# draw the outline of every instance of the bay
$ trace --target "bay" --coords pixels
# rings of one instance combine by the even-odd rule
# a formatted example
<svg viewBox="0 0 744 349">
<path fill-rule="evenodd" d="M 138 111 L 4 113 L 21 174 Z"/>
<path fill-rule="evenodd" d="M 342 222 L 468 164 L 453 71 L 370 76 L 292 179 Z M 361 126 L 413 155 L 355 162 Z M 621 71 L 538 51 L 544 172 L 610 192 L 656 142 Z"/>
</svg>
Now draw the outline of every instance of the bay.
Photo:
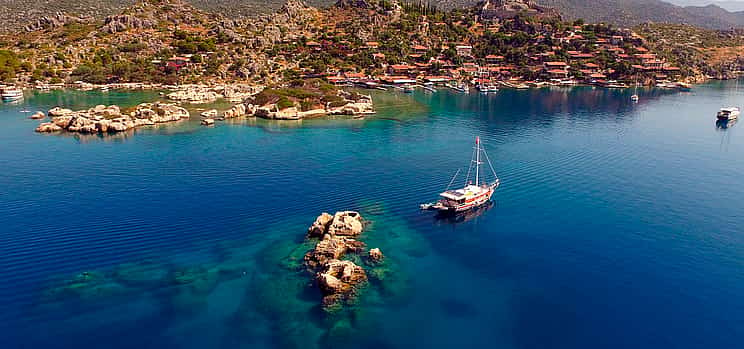
<svg viewBox="0 0 744 349">
<path fill-rule="evenodd" d="M 0 332 L 6 347 L 82 347 L 277 348 L 345 347 L 652 348 L 737 347 L 744 339 L 744 236 L 741 211 L 744 191 L 737 181 L 744 170 L 744 140 L 738 124 L 724 129 L 715 124 L 715 113 L 721 106 L 738 105 L 744 97 L 734 82 L 712 82 L 685 93 L 650 89 L 639 91 L 640 103 L 630 102 L 631 91 L 578 87 L 463 95 L 448 91 L 407 93 L 377 92 L 374 96 L 379 114 L 362 120 L 324 119 L 290 122 L 242 119 L 203 128 L 197 119 L 111 136 L 80 136 L 33 133 L 36 123 L 21 110 L 46 110 L 59 104 L 77 109 L 102 104 L 132 105 L 160 98 L 156 92 L 30 92 L 22 103 L 0 105 Z M 325 315 L 318 307 L 319 295 L 296 265 L 308 247 L 302 236 L 319 212 L 356 209 L 373 222 L 365 237 L 370 247 L 380 247 L 387 257 L 383 280 L 371 284 L 355 304 L 341 314 Z M 441 220 L 418 210 L 418 204 L 433 200 L 458 168 L 467 168 L 475 136 L 480 136 L 502 182 L 489 209 L 455 220 Z"/>
</svg>

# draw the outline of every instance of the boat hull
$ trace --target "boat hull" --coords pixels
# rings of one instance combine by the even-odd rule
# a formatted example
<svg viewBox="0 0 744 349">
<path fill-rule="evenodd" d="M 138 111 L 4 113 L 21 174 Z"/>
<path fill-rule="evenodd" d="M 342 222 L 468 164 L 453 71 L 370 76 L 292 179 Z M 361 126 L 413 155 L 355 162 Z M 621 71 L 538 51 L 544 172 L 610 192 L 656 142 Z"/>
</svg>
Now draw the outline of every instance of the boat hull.
<svg viewBox="0 0 744 349">
<path fill-rule="evenodd" d="M 468 211 L 479 207 L 490 202 L 491 198 L 499 184 L 494 184 L 487 191 L 482 194 L 472 198 L 465 202 L 459 205 L 451 206 L 439 205 L 435 207 L 438 211 L 445 213 L 460 213 Z"/>
</svg>

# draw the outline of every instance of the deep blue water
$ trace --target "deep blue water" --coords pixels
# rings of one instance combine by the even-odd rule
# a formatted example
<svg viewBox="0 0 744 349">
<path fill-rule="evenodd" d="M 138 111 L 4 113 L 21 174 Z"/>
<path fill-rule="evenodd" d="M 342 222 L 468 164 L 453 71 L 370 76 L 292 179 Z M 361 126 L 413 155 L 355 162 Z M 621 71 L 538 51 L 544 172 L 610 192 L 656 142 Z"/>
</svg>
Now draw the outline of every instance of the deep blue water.
<svg viewBox="0 0 744 349">
<path fill-rule="evenodd" d="M 744 93 L 732 83 L 712 83 L 684 93 L 645 89 L 638 104 L 631 103 L 628 91 L 581 88 L 460 95 L 452 93 L 376 94 L 379 115 L 362 120 L 316 120 L 300 122 L 234 121 L 206 129 L 195 120 L 108 137 L 34 134 L 36 123 L 19 110 L 46 110 L 58 104 L 80 108 L 102 103 L 130 105 L 157 98 L 156 93 L 94 93 L 70 92 L 30 95 L 20 105 L 0 105 L 0 337 L 5 348 L 148 348 L 405 347 L 578 348 L 737 348 L 744 342 L 744 188 L 739 181 L 744 170 L 744 125 L 717 129 L 714 116 L 720 106 L 742 104 Z M 372 223 L 366 242 L 383 250 L 390 277 L 362 294 L 350 313 L 329 317 L 318 310 L 319 295 L 309 284 L 310 276 L 287 267 L 308 248 L 302 241 L 304 231 L 320 212 L 358 208 Z M 502 181 L 492 208 L 457 221 L 437 219 L 416 209 L 419 203 L 433 200 L 457 169 L 468 165 L 474 136 L 480 135 Z M 80 284 L 69 281 L 85 271 L 93 281 Z M 173 275 L 182 271 L 197 281 L 175 282 Z"/>
</svg>

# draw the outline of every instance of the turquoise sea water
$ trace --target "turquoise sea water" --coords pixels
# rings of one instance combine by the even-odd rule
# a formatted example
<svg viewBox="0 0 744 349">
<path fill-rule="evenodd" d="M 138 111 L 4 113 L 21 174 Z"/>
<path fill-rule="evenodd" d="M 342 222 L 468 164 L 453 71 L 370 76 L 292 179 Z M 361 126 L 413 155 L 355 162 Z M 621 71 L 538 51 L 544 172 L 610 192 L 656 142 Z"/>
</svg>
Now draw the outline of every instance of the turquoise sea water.
<svg viewBox="0 0 744 349">
<path fill-rule="evenodd" d="M 0 334 L 5 348 L 327 348 L 485 347 L 496 348 L 736 348 L 744 342 L 744 188 L 739 181 L 744 169 L 744 134 L 737 124 L 725 129 L 716 126 L 714 114 L 722 105 L 743 105 L 744 93 L 732 83 L 711 83 L 684 93 L 645 89 L 638 104 L 631 103 L 629 91 L 584 88 L 502 92 L 492 95 L 450 93 L 375 94 L 379 115 L 362 120 L 326 119 L 297 122 L 236 120 L 203 128 L 197 119 L 108 137 L 34 134 L 36 123 L 20 110 L 47 110 L 56 105 L 80 108 L 101 104 L 131 105 L 159 98 L 151 92 L 58 92 L 30 95 L 21 103 L 0 105 Z M 302 241 L 305 230 L 321 211 L 356 209 L 373 222 L 364 238 L 370 247 L 380 247 L 387 257 L 357 301 L 342 312 L 328 316 L 319 309 L 319 294 L 298 266 L 310 244 Z M 454 220 L 442 220 L 418 211 L 418 203 L 430 201 L 445 187 L 456 169 L 467 166 L 476 134 L 483 140 L 502 182 L 489 209 Z"/>
</svg>

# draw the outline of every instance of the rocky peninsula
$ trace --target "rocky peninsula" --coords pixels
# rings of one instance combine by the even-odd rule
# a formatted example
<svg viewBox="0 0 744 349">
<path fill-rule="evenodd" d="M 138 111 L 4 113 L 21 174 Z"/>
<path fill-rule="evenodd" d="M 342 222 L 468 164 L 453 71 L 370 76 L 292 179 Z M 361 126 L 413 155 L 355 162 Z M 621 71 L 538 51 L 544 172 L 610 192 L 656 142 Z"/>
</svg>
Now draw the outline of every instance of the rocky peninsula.
<svg viewBox="0 0 744 349">
<path fill-rule="evenodd" d="M 285 120 L 294 120 L 332 115 L 344 115 L 361 116 L 375 113 L 372 97 L 355 92 L 344 91 L 320 79 L 309 79 L 305 80 L 296 80 L 281 86 L 265 89 L 251 98 L 249 108 L 255 116 L 268 119 Z"/>
<path fill-rule="evenodd" d="M 323 294 L 321 303 L 324 311 L 334 311 L 346 304 L 353 302 L 359 291 L 367 282 L 367 274 L 363 268 L 347 258 L 354 254 L 360 256 L 365 251 L 366 245 L 357 239 L 363 232 L 365 223 L 361 215 L 355 211 L 341 211 L 334 214 L 322 213 L 309 228 L 307 232 L 307 239 L 318 239 L 315 247 L 304 256 L 304 265 L 309 272 L 313 273 L 315 282 Z M 370 264 L 382 263 L 383 257 L 380 249 L 371 249 L 366 258 Z"/>
</svg>

